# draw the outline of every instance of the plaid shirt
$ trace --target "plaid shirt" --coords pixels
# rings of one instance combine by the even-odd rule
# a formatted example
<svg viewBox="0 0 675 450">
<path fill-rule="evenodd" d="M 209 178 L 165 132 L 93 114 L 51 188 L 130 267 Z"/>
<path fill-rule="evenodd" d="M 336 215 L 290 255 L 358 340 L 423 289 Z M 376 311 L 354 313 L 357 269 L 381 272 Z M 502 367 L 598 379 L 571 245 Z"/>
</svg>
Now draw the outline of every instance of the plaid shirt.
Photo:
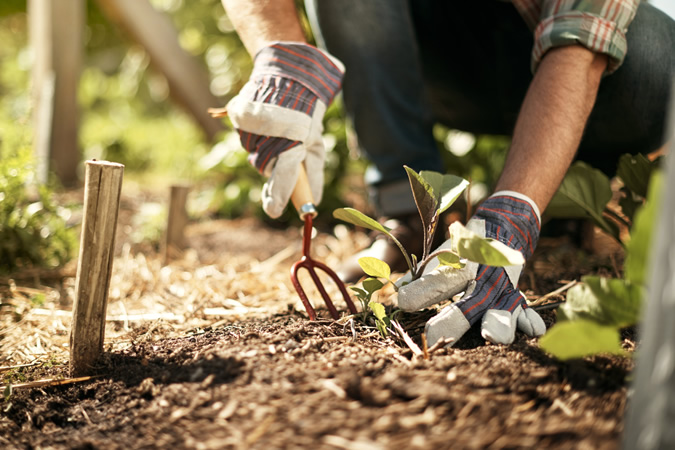
<svg viewBox="0 0 675 450">
<path fill-rule="evenodd" d="M 594 52 L 609 55 L 608 73 L 615 71 L 621 64 L 626 55 L 627 47 L 625 34 L 628 26 L 635 16 L 640 0 L 511 0 L 517 10 L 534 33 L 535 42 L 532 54 L 532 71 L 534 72 L 546 52 L 551 48 L 575 44 L 580 44 Z"/>
</svg>

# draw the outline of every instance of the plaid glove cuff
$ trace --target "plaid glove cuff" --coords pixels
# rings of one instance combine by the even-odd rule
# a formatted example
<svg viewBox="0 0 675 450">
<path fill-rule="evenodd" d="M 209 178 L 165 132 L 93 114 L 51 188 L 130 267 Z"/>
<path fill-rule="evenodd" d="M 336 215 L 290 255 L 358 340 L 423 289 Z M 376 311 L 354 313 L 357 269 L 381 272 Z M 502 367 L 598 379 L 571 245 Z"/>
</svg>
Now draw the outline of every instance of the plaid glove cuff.
<svg viewBox="0 0 675 450">
<path fill-rule="evenodd" d="M 540 217 L 538 209 L 532 200 L 528 197 L 518 193 L 507 191 L 502 191 L 491 195 L 477 210 L 473 218 L 485 219 L 486 231 L 486 237 L 496 239 L 508 246 L 521 252 L 526 260 L 532 255 L 539 239 L 540 229 Z"/>
<path fill-rule="evenodd" d="M 278 42 L 260 50 L 254 59 L 254 68 L 250 79 L 259 83 L 261 86 L 258 98 L 265 102 L 273 103 L 281 106 L 292 105 L 299 102 L 311 92 L 310 100 L 303 100 L 307 103 L 315 102 L 315 96 L 328 106 L 341 87 L 344 68 L 341 62 L 313 46 L 302 43 L 294 43 Z"/>
</svg>

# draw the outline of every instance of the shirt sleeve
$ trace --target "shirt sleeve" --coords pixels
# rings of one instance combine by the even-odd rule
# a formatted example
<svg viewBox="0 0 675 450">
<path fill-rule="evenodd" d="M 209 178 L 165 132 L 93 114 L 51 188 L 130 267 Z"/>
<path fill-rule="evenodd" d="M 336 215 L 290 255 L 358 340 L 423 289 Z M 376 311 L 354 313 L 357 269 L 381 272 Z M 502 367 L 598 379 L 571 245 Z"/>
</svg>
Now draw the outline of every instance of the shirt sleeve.
<svg viewBox="0 0 675 450">
<path fill-rule="evenodd" d="M 576 44 L 582 45 L 592 51 L 608 55 L 609 61 L 606 73 L 612 73 L 621 65 L 626 55 L 627 47 L 625 34 L 636 13 L 640 0 L 512 0 L 524 19 L 533 30 L 535 42 L 532 53 L 531 69 L 534 73 L 545 53 L 552 48 Z"/>
</svg>

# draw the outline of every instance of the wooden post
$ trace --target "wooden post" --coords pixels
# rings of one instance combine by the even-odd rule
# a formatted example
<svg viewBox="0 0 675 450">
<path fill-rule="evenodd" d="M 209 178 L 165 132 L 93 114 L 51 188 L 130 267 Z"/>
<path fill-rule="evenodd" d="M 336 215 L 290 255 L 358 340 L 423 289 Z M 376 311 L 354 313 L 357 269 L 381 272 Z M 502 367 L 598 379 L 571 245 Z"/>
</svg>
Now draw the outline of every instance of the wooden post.
<svg viewBox="0 0 675 450">
<path fill-rule="evenodd" d="M 646 307 L 639 331 L 640 342 L 638 348 L 633 391 L 627 410 L 623 448 L 627 450 L 646 449 L 675 449 L 675 356 L 675 285 L 673 279 L 675 271 L 675 101 L 672 100 L 670 112 L 670 151 L 666 158 L 666 178 L 663 188 L 661 203 L 658 208 L 657 222 L 654 227 L 649 265 L 651 272 L 649 279 Z M 671 91 L 675 94 L 675 82 Z"/>
<path fill-rule="evenodd" d="M 85 0 L 29 0 L 27 4 L 29 19 L 29 38 L 34 57 L 32 72 L 32 95 L 34 107 L 34 115 L 33 119 L 35 132 L 34 150 L 38 163 L 38 180 L 45 183 L 51 169 L 65 186 L 74 186 L 78 183 L 77 171 L 81 156 L 78 141 L 79 111 L 77 101 L 77 94 L 83 55 L 83 33 L 85 21 Z"/>
<path fill-rule="evenodd" d="M 77 270 L 75 300 L 73 311 L 73 320 L 70 337 L 71 369 L 73 376 L 87 375 L 93 368 L 96 360 L 102 352 L 105 332 L 105 320 L 108 294 L 113 262 L 113 255 L 124 165 L 103 161 L 86 161 L 83 219 Z"/>
<path fill-rule="evenodd" d="M 168 263 L 172 256 L 181 250 L 185 249 L 187 245 L 185 235 L 185 228 L 189 220 L 186 208 L 187 197 L 189 190 L 189 186 L 179 185 L 172 185 L 170 189 L 170 199 L 165 239 L 164 244 L 164 264 Z"/>
<path fill-rule="evenodd" d="M 169 17 L 154 8 L 148 0 L 96 0 L 102 10 L 111 20 L 119 25 L 138 43 L 143 46 L 149 55 L 153 66 L 165 76 L 169 84 L 171 96 L 188 111 L 211 140 L 225 128 L 221 121 L 213 117 L 207 112 L 208 108 L 220 105 L 221 101 L 210 92 L 208 72 L 200 64 L 197 59 L 184 50 L 179 43 L 178 34 Z"/>
</svg>

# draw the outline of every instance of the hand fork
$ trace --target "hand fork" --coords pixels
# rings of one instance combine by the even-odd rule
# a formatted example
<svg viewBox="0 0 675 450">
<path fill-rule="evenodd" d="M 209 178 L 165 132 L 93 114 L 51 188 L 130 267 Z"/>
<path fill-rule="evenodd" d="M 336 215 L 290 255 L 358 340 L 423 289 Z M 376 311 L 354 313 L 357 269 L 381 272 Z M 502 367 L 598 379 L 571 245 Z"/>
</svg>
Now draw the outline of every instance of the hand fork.
<svg viewBox="0 0 675 450">
<path fill-rule="evenodd" d="M 317 213 L 304 166 L 301 165 L 299 176 L 291 198 L 300 218 L 304 220 L 303 241 L 303 257 L 291 267 L 291 280 L 308 314 L 310 320 L 316 320 L 316 313 L 299 281 L 297 276 L 300 268 L 306 269 L 320 293 L 333 319 L 337 320 L 339 316 L 338 312 L 325 289 L 315 269 L 320 269 L 333 280 L 340 290 L 350 312 L 356 314 L 357 310 L 348 293 L 344 284 L 339 278 L 336 273 L 324 264 L 311 258 L 310 253 L 310 246 L 312 237 L 313 219 Z"/>
</svg>

